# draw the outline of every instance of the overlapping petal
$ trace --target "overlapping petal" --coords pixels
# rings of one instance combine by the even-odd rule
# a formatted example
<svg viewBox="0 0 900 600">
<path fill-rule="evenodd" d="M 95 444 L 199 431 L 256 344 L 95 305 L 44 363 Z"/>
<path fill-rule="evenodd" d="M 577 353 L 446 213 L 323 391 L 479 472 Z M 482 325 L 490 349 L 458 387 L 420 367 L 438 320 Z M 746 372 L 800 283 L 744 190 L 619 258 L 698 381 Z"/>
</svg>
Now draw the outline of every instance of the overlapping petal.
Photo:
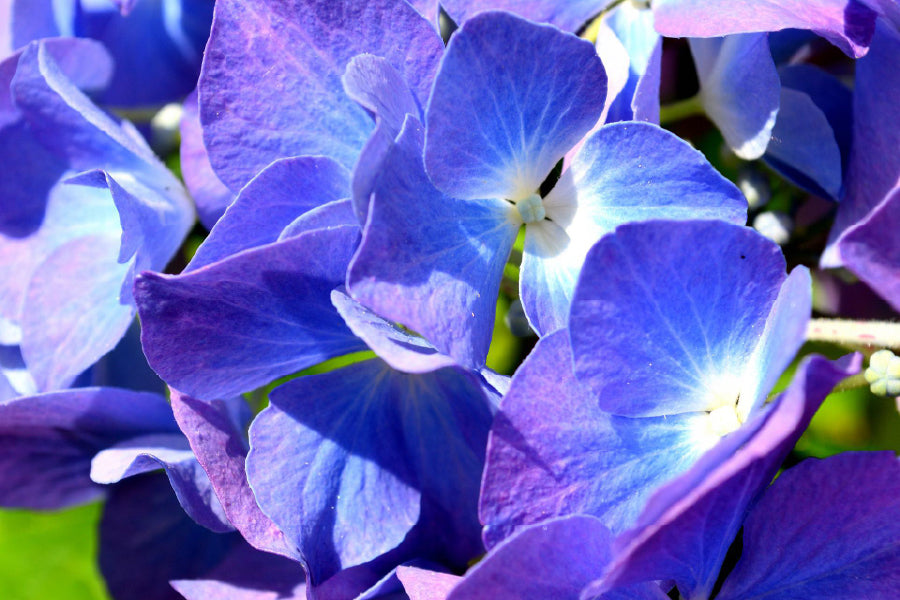
<svg viewBox="0 0 900 600">
<path fill-rule="evenodd" d="M 453 37 L 441 65 L 428 106 L 426 118 L 427 133 L 425 160 L 428 173 L 437 188 L 449 196 L 465 199 L 500 198 L 518 200 L 534 193 L 556 164 L 598 121 L 605 101 L 606 74 L 591 44 L 549 26 L 539 26 L 507 13 L 493 12 L 479 15 L 467 21 Z"/>
<path fill-rule="evenodd" d="M 404 76 L 421 104 L 425 102 L 443 45 L 435 29 L 407 3 L 383 0 L 361 4 L 350 0 L 318 0 L 311 2 L 297 0 L 249 1 L 226 0 L 218 3 L 200 82 L 201 119 L 210 160 L 223 182 L 236 192 L 272 160 L 288 156 L 321 155 L 330 157 L 351 170 L 373 127 L 372 118 L 345 93 L 340 79 L 348 62 L 360 53 L 382 56 Z"/>
</svg>

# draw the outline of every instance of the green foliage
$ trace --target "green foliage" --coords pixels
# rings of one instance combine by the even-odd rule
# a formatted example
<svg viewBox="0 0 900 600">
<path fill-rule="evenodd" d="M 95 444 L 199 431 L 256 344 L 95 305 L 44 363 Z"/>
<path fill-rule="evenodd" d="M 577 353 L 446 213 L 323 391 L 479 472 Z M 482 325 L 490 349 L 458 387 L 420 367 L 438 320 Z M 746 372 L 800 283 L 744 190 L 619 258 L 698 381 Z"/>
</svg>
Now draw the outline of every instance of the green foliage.
<svg viewBox="0 0 900 600">
<path fill-rule="evenodd" d="M 96 563 L 97 545 L 97 528 L 102 508 L 99 503 L 56 512 L 39 513 L 22 510 L 0 510 L 0 596 L 5 600 L 105 600 L 109 598 Z"/>
</svg>

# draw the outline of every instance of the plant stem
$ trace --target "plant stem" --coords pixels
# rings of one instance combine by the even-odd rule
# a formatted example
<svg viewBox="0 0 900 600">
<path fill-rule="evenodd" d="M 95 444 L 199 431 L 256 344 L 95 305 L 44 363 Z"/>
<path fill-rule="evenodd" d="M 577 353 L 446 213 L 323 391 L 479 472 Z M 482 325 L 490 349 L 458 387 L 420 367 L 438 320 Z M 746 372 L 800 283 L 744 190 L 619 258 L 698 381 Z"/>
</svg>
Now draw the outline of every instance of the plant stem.
<svg viewBox="0 0 900 600">
<path fill-rule="evenodd" d="M 835 343 L 843 345 L 900 349 L 900 323 L 876 321 L 859 321 L 828 319 L 812 319 L 808 324 L 806 337 L 807 341 L 819 341 Z"/>
<path fill-rule="evenodd" d="M 699 94 L 690 98 L 679 101 L 660 107 L 660 124 L 665 125 L 694 116 L 706 114 Z"/>
<path fill-rule="evenodd" d="M 832 393 L 842 392 L 860 388 L 868 388 L 870 385 L 863 373 L 858 373 L 840 381 L 832 390 Z"/>
</svg>

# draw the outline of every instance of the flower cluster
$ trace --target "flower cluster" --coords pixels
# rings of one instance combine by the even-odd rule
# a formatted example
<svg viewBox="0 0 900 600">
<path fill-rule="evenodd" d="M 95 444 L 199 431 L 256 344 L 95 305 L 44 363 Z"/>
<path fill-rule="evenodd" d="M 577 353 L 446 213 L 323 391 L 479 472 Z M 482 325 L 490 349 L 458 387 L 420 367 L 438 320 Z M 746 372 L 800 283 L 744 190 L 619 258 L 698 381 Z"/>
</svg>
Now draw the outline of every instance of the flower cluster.
<svg viewBox="0 0 900 600">
<path fill-rule="evenodd" d="M 0 36 L 0 150 L 6 162 L 0 192 L 0 506 L 55 510 L 105 497 L 98 561 L 115 600 L 302 598 L 317 600 L 635 599 L 858 598 L 900 598 L 900 463 L 891 452 L 849 452 L 798 462 L 795 447 L 832 388 L 867 384 L 881 396 L 900 391 L 897 325 L 878 321 L 900 309 L 900 5 L 897 0 L 540 0 L 215 0 L 12 1 L 0 4 L 5 24 Z M 128 121 L 173 100 L 180 104 L 180 162 L 161 161 L 154 126 Z M 695 96 L 668 103 L 673 92 L 685 72 L 695 75 Z M 805 342 L 826 339 L 841 345 L 831 359 L 811 352 Z M 862 282 L 850 287 L 824 270 L 839 268 Z M 853 324 L 813 318 L 813 312 L 862 318 Z"/>
</svg>

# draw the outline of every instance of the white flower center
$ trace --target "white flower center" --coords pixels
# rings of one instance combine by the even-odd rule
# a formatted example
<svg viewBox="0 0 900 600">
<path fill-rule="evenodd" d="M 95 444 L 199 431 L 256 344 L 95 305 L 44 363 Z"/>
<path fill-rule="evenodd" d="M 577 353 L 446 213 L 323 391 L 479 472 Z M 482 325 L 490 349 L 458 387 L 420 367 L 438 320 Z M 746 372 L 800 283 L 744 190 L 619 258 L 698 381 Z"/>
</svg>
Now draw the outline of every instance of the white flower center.
<svg viewBox="0 0 900 600">
<path fill-rule="evenodd" d="M 523 222 L 526 224 L 538 222 L 544 220 L 546 214 L 541 197 L 537 194 L 532 194 L 515 203 Z"/>
</svg>

